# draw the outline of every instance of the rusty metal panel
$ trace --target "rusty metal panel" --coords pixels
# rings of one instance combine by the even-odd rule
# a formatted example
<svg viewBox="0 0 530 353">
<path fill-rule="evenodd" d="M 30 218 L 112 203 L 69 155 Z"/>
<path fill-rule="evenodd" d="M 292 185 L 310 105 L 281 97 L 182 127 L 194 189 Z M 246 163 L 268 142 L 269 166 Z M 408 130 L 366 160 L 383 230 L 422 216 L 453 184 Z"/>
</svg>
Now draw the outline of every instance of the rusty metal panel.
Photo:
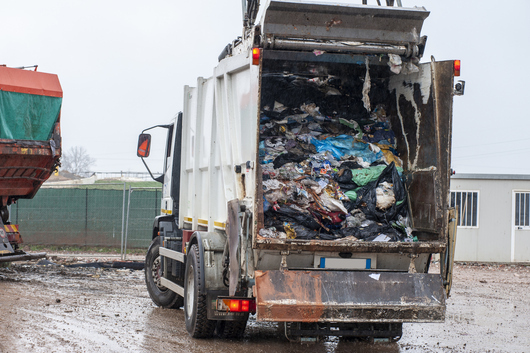
<svg viewBox="0 0 530 353">
<path fill-rule="evenodd" d="M 257 301 L 257 319 L 261 321 L 300 322 L 442 322 L 445 317 L 445 294 L 440 275 L 435 274 L 358 271 L 256 271 L 255 293 Z"/>
<path fill-rule="evenodd" d="M 32 198 L 41 186 L 50 176 L 57 165 L 60 155 L 60 149 L 53 150 L 50 146 L 50 142 L 4 140 L 0 140 L 0 196 L 4 197 L 27 198 Z"/>
</svg>

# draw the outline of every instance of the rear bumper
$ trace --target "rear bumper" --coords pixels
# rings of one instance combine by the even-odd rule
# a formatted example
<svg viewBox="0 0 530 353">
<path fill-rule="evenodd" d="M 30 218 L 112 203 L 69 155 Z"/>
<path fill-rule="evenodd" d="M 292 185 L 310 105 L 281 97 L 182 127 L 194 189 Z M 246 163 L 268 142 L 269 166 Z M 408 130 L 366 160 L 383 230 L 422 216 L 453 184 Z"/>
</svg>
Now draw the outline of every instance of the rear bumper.
<svg viewBox="0 0 530 353">
<path fill-rule="evenodd" d="M 257 303 L 257 320 L 262 321 L 289 322 L 340 322 L 344 323 L 365 322 L 443 322 L 445 318 L 445 295 L 440 275 L 434 274 L 358 271 L 256 271 L 256 283 L 255 292 Z"/>
</svg>

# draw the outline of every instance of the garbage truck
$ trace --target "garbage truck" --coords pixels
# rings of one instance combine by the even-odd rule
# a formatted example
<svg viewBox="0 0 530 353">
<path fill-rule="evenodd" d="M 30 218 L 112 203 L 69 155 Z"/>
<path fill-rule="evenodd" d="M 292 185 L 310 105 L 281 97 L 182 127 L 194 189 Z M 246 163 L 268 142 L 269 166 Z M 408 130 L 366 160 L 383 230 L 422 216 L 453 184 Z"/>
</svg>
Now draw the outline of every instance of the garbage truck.
<svg viewBox="0 0 530 353">
<path fill-rule="evenodd" d="M 210 78 L 198 77 L 196 85 L 184 87 L 183 109 L 171 123 L 147 128 L 139 136 L 137 153 L 155 180 L 163 184 L 160 215 L 155 218 L 145 265 L 145 280 L 150 297 L 158 306 L 184 309 L 186 328 L 193 338 L 242 336 L 250 314 L 259 322 L 275 322 L 289 340 L 313 340 L 327 336 L 351 336 L 394 341 L 401 339 L 403 322 L 443 322 L 451 284 L 455 231 L 454 213 L 449 203 L 452 107 L 453 97 L 463 93 L 464 81 L 454 82 L 460 73 L 460 60 L 421 62 L 427 38 L 419 33 L 429 13 L 424 7 L 374 6 L 363 4 L 336 5 L 302 1 L 268 1 L 260 22 L 256 22 L 259 0 L 246 2 L 243 34 L 224 48 Z M 155 178 L 146 160 L 152 149 L 151 129 L 167 129 L 163 174 Z M 440 254 L 440 273 L 428 272 L 433 254 Z"/>
<path fill-rule="evenodd" d="M 23 241 L 18 225 L 11 222 L 10 215 L 10 206 L 20 199 L 29 199 L 33 198 L 42 185 L 60 165 L 61 149 L 60 114 L 63 92 L 57 75 L 37 71 L 37 66 L 33 66 L 31 71 L 28 67 L 14 68 L 0 66 L 0 229 L 0 262 L 9 262 L 33 259 L 45 257 L 47 253 L 26 253 L 20 248 Z"/>
</svg>

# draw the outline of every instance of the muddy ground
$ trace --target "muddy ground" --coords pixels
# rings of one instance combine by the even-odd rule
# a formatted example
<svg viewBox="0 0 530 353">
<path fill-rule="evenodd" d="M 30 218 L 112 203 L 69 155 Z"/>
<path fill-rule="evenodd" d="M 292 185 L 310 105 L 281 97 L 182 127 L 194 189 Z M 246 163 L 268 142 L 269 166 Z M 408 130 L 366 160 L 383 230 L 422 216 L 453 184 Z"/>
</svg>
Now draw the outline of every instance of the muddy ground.
<svg viewBox="0 0 530 353">
<path fill-rule="evenodd" d="M 291 343 L 281 337 L 275 324 L 258 323 L 251 319 L 243 339 L 230 341 L 218 339 L 202 340 L 191 339 L 185 329 L 183 311 L 157 308 L 151 301 L 145 288 L 143 271 L 111 268 L 74 268 L 57 265 L 39 266 L 35 261 L 15 264 L 0 269 L 0 353 L 55 352 L 223 352 L 231 353 L 250 352 L 317 352 L 530 352 L 530 266 L 456 264 L 452 296 L 448 300 L 446 320 L 445 324 L 404 324 L 403 337 L 398 343 L 372 343 L 344 340 L 334 336 L 309 346 Z M 76 262 L 80 260 L 53 258 L 54 263 Z M 84 261 L 94 261 L 99 259 L 90 258 Z"/>
</svg>

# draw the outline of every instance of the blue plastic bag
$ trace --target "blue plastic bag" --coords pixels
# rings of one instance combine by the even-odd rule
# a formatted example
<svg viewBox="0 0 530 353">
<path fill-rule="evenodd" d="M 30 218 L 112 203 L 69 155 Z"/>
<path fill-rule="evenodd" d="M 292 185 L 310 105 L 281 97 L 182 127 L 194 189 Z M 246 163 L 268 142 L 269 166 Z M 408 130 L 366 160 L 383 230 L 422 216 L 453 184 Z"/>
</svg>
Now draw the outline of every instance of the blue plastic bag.
<svg viewBox="0 0 530 353">
<path fill-rule="evenodd" d="M 348 155 L 362 158 L 365 162 L 372 163 L 382 158 L 383 154 L 380 152 L 375 153 L 370 149 L 369 144 L 360 141 L 356 141 L 354 137 L 349 135 L 341 135 L 334 137 L 330 137 L 323 140 L 312 139 L 311 142 L 316 148 L 318 152 L 330 151 L 339 161 L 343 156 Z"/>
</svg>

